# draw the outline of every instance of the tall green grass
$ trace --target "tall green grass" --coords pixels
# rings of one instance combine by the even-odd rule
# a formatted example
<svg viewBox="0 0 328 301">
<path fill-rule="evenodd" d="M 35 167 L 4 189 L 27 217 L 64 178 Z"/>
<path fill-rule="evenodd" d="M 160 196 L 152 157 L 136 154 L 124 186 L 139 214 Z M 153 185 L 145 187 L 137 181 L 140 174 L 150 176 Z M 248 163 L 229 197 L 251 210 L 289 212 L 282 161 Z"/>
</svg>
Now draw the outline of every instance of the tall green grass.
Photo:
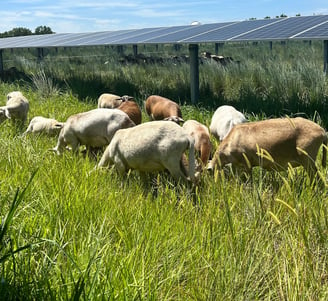
<svg viewBox="0 0 328 301">
<path fill-rule="evenodd" d="M 24 136 L 9 122 L 0 124 L 0 214 L 2 229 L 17 193 L 17 188 L 23 188 L 31 181 L 14 213 L 3 237 L 0 241 L 2 247 L 14 251 L 23 246 L 29 247 L 8 257 L 0 263 L 0 295 L 9 300 L 326 300 L 328 296 L 328 201 L 326 191 L 312 187 L 302 168 L 292 169 L 286 172 L 272 173 L 254 169 L 252 182 L 218 172 L 213 175 L 204 174 L 195 192 L 184 186 L 175 187 L 172 179 L 164 174 L 157 175 L 157 196 L 140 184 L 139 174 L 132 172 L 123 179 L 113 169 L 89 173 L 98 161 L 66 151 L 61 157 L 48 150 L 56 145 L 56 139 L 43 136 Z M 8 91 L 21 89 L 30 101 L 29 119 L 36 115 L 53 117 L 64 121 L 69 115 L 94 108 L 94 101 L 81 101 L 68 90 L 42 97 L 34 86 L 0 83 L 0 93 L 5 96 Z M 184 119 L 194 118 L 208 125 L 213 111 L 201 106 L 182 105 Z M 327 171 L 319 169 L 327 182 Z M 253 119 L 262 117 L 254 114 Z"/>
<path fill-rule="evenodd" d="M 323 43 L 315 40 L 311 44 L 300 41 L 283 43 L 275 42 L 271 51 L 268 43 L 228 43 L 219 49 L 219 55 L 230 56 L 234 59 L 233 63 L 223 66 L 211 61 L 200 64 L 200 91 L 199 106 L 212 110 L 223 104 L 230 104 L 247 113 L 264 114 L 268 116 L 280 116 L 286 114 L 290 115 L 299 113 L 311 118 L 315 115 L 324 116 L 327 109 L 327 97 L 328 93 L 327 78 L 323 71 Z M 128 94 L 136 97 L 140 104 L 151 94 L 159 94 L 173 99 L 182 104 L 190 104 L 190 82 L 189 65 L 185 63 L 178 63 L 167 60 L 176 55 L 189 55 L 187 46 L 183 45 L 178 52 L 168 45 L 159 45 L 158 49 L 152 44 L 144 47 L 139 46 L 139 52 L 149 56 L 164 57 L 165 61 L 160 64 L 130 64 L 120 63 L 120 55 L 111 47 L 71 48 L 48 49 L 42 62 L 37 60 L 33 51 L 14 50 L 16 52 L 4 51 L 4 69 L 14 66 L 26 73 L 30 81 L 28 85 L 40 86 L 41 83 L 49 82 L 38 89 L 47 96 L 53 90 L 57 92 L 61 90 L 68 91 L 80 99 L 95 102 L 99 95 L 104 92 L 110 92 L 120 95 Z M 199 55 L 206 49 L 214 53 L 214 44 L 200 44 Z M 125 46 L 125 54 L 131 54 L 133 48 Z M 326 128 L 328 124 L 323 118 Z"/>
</svg>

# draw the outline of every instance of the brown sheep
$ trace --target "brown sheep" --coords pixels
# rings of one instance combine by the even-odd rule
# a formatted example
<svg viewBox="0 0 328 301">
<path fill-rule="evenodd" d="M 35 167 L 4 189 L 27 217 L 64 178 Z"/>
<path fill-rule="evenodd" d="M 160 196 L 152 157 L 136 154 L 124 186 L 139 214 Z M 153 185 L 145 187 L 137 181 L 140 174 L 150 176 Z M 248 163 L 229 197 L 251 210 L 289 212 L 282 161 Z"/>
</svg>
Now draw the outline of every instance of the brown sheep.
<svg viewBox="0 0 328 301">
<path fill-rule="evenodd" d="M 179 122 L 183 122 L 181 110 L 178 104 L 171 100 L 167 98 L 161 96 L 155 95 L 151 95 L 146 99 L 145 104 L 145 109 L 148 115 L 150 116 L 151 120 L 166 120 L 173 121 L 179 124 Z"/>
<path fill-rule="evenodd" d="M 121 110 L 127 114 L 130 118 L 136 125 L 141 123 L 142 121 L 142 113 L 138 105 L 135 101 L 129 100 L 125 100 L 127 101 L 122 102 L 120 106 L 117 109 Z M 123 95 L 122 97 L 124 97 Z"/>
</svg>

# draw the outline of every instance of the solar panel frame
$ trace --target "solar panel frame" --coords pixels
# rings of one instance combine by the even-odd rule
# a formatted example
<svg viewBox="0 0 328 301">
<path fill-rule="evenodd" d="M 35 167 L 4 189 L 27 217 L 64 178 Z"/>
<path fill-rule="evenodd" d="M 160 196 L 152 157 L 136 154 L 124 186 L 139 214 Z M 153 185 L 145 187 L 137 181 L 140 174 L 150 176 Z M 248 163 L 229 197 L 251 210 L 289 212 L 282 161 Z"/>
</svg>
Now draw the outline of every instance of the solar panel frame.
<svg viewBox="0 0 328 301">
<path fill-rule="evenodd" d="M 288 40 L 315 39 L 328 40 L 328 15 L 318 15 L 316 16 L 305 16 L 255 20 L 214 23 L 199 25 L 187 25 L 164 27 L 159 27 L 110 31 L 79 33 L 66 33 L 0 38 L 0 49 L 17 48 L 22 48 L 63 47 L 113 45 L 154 44 L 190 44 L 216 42 L 227 42 Z"/>
</svg>

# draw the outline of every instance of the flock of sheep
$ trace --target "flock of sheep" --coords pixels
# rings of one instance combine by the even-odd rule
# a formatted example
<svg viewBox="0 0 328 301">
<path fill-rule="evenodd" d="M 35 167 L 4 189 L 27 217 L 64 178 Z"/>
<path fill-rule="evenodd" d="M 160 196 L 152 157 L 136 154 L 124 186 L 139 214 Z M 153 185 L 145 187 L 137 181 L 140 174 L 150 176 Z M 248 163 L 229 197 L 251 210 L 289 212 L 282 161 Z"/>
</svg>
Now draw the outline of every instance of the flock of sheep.
<svg viewBox="0 0 328 301">
<path fill-rule="evenodd" d="M 327 136 L 325 130 L 312 121 L 302 118 L 278 118 L 252 122 L 248 122 L 243 114 L 231 106 L 225 105 L 218 108 L 213 115 L 209 129 L 203 124 L 195 120 L 183 120 L 181 109 L 177 103 L 164 97 L 156 95 L 149 96 L 144 103 L 144 107 L 151 120 L 142 124 L 142 111 L 132 97 L 103 93 L 98 100 L 98 108 L 85 112 L 72 115 L 64 122 L 39 116 L 32 118 L 24 135 L 31 132 L 38 133 L 43 132 L 49 135 L 58 135 L 58 143 L 52 150 L 60 154 L 67 149 L 77 152 L 80 145 L 85 145 L 89 151 L 102 150 L 102 156 L 96 168 L 114 165 L 118 172 L 122 175 L 131 169 L 144 173 L 166 170 L 178 181 L 197 183 L 199 177 L 204 169 L 212 170 L 217 167 L 221 168 L 229 163 L 234 168 L 242 168 L 250 172 L 254 166 L 261 166 L 267 169 L 287 169 L 289 165 L 293 167 L 302 165 L 313 180 L 317 171 L 315 162 L 319 149 L 323 144 L 322 166 L 326 166 L 326 154 Z M 0 123 L 7 119 L 18 120 L 22 123 L 26 122 L 29 108 L 29 102 L 19 90 L 7 94 L 7 102 L 5 106 L 0 107 Z M 218 140 L 219 145 L 210 161 L 212 150 L 211 135 Z"/>
</svg>

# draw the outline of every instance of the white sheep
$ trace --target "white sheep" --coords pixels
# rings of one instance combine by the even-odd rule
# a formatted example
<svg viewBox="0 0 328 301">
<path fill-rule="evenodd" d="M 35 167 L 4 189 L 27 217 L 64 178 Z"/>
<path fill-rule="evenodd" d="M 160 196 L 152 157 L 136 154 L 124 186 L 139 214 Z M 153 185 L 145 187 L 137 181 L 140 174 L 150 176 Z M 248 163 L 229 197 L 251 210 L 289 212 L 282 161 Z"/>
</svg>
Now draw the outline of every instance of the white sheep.
<svg viewBox="0 0 328 301">
<path fill-rule="evenodd" d="M 0 107 L 0 122 L 2 122 L 7 119 L 17 120 L 23 123 L 26 121 L 29 109 L 29 102 L 23 94 L 19 91 L 14 91 L 7 94 L 7 101 L 5 106 Z"/>
<path fill-rule="evenodd" d="M 220 141 L 222 141 L 228 134 L 233 127 L 237 124 L 243 123 L 247 121 L 246 117 L 241 112 L 237 111 L 234 107 L 228 105 L 224 105 L 217 108 L 217 109 L 212 117 L 210 127 L 210 131 L 213 136 Z"/>
</svg>

